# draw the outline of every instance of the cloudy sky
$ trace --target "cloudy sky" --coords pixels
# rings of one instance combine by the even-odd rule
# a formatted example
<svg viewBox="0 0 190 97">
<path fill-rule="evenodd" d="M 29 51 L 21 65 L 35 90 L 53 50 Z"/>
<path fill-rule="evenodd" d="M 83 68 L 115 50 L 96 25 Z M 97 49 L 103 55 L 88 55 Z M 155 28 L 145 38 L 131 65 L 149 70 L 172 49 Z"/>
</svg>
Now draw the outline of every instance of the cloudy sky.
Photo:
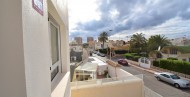
<svg viewBox="0 0 190 97">
<path fill-rule="evenodd" d="M 153 35 L 159 34 L 164 35 L 170 38 L 185 37 L 183 36 L 190 38 L 190 0 L 69 0 L 69 23 L 70 40 L 77 36 L 83 37 L 83 40 L 86 40 L 86 37 L 91 36 L 97 38 L 100 32 L 107 31 L 109 34 L 111 39 L 122 39 L 127 40 L 132 34 L 139 33 L 144 33 L 147 38 Z"/>
</svg>

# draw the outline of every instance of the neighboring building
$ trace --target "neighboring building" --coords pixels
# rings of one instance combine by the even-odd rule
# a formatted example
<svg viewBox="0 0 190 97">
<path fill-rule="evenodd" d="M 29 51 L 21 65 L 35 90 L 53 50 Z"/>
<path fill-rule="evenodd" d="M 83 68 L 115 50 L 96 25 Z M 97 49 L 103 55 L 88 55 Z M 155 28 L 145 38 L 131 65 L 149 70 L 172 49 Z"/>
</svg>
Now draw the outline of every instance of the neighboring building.
<svg viewBox="0 0 190 97">
<path fill-rule="evenodd" d="M 101 42 L 95 42 L 95 50 L 102 49 L 103 49 L 103 43 Z M 108 48 L 108 42 L 104 42 L 104 49 Z"/>
<path fill-rule="evenodd" d="M 172 39 L 169 41 L 173 44 L 171 45 L 180 46 L 189 46 L 190 44 L 190 39 L 189 39 L 185 37 L 183 37 L 179 38 Z"/>
<path fill-rule="evenodd" d="M 83 49 L 82 44 L 75 43 L 77 42 L 75 41 L 74 41 L 70 43 L 70 61 L 73 62 L 78 62 L 82 61 L 82 59 Z"/>
<path fill-rule="evenodd" d="M 167 47 L 163 47 L 161 50 L 162 54 L 162 58 L 166 59 L 172 57 L 173 58 L 177 58 L 179 60 L 186 61 L 190 62 L 190 46 L 166 46 Z"/>
<path fill-rule="evenodd" d="M 0 3 L 1 10 L 0 35 L 0 67 L 1 74 L 0 89 L 0 97 L 70 97 L 71 92 L 70 85 L 70 72 L 69 63 L 70 65 L 69 48 L 68 15 L 67 0 L 1 0 Z"/>
<path fill-rule="evenodd" d="M 88 43 L 89 51 L 91 51 L 95 50 L 95 41 L 89 41 Z"/>
<path fill-rule="evenodd" d="M 109 43 L 114 46 L 121 46 L 126 45 L 126 42 L 124 40 L 120 40 L 112 41 L 114 40 L 109 40 Z"/>
<path fill-rule="evenodd" d="M 93 37 L 87 37 L 87 43 L 94 41 Z"/>
<path fill-rule="evenodd" d="M 82 44 L 83 42 L 82 41 L 82 37 L 76 37 L 74 38 L 75 40 L 78 44 Z"/>
</svg>

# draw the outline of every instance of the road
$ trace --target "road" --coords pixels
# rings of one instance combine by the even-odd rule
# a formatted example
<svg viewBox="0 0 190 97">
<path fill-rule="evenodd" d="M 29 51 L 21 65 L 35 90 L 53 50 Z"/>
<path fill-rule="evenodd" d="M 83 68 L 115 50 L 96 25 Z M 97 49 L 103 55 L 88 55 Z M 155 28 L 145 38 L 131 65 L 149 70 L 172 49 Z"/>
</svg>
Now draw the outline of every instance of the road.
<svg viewBox="0 0 190 97">
<path fill-rule="evenodd" d="M 174 86 L 167 83 L 161 81 L 157 81 L 153 74 L 146 71 L 144 71 L 140 69 L 136 68 L 132 66 L 122 66 L 121 68 L 126 71 L 134 75 L 143 74 L 143 78 L 145 86 L 146 86 L 156 92 L 164 97 L 190 97 L 190 89 L 178 89 L 174 87 Z M 95 55 L 93 55 L 103 60 L 107 60 L 107 58 L 106 57 L 102 57 Z M 115 61 L 118 59 L 116 58 L 112 58 L 113 61 Z"/>
</svg>

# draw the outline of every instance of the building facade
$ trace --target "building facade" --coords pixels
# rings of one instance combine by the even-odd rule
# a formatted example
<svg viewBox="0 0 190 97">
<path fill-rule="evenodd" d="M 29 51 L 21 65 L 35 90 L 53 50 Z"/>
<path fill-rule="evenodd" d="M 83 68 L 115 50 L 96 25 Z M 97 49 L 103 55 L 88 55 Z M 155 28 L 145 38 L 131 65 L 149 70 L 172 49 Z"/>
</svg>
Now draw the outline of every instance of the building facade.
<svg viewBox="0 0 190 97">
<path fill-rule="evenodd" d="M 87 37 L 87 43 L 94 41 L 94 38 L 92 37 Z"/>
<path fill-rule="evenodd" d="M 70 69 L 68 65 L 70 62 L 69 52 L 68 21 L 68 17 L 67 0 L 1 0 L 0 3 L 1 14 L 0 31 L 0 66 L 1 75 L 0 92 L 0 97 L 70 97 Z"/>
<path fill-rule="evenodd" d="M 82 37 L 76 37 L 74 38 L 75 40 L 78 44 L 82 44 L 83 42 L 82 41 Z"/>
<path fill-rule="evenodd" d="M 190 39 L 189 39 L 185 37 L 183 37 L 179 38 L 172 39 L 169 41 L 173 44 L 171 45 L 180 46 L 189 46 L 190 44 Z"/>
</svg>

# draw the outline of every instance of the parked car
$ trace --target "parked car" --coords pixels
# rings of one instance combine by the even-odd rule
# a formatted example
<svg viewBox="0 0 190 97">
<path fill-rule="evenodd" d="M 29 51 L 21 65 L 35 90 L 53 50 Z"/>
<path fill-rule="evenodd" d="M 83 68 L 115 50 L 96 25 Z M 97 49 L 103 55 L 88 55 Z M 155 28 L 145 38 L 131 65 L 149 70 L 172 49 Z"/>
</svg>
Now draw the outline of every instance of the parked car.
<svg viewBox="0 0 190 97">
<path fill-rule="evenodd" d="M 118 63 L 125 66 L 128 66 L 128 62 L 124 59 L 120 59 L 119 58 Z"/>
<path fill-rule="evenodd" d="M 101 53 L 100 54 L 101 57 L 105 57 L 105 54 Z"/>
<path fill-rule="evenodd" d="M 94 55 L 95 54 L 99 53 L 97 51 L 93 51 Z"/>
<path fill-rule="evenodd" d="M 99 52 L 96 53 L 99 57 L 101 53 Z"/>
<path fill-rule="evenodd" d="M 173 85 L 177 88 L 190 88 L 190 81 L 183 79 L 182 79 L 178 76 L 174 74 L 166 72 L 161 72 L 163 73 L 154 73 L 156 78 L 158 78 L 156 79 L 160 81 L 160 80 L 164 81 Z"/>
</svg>

